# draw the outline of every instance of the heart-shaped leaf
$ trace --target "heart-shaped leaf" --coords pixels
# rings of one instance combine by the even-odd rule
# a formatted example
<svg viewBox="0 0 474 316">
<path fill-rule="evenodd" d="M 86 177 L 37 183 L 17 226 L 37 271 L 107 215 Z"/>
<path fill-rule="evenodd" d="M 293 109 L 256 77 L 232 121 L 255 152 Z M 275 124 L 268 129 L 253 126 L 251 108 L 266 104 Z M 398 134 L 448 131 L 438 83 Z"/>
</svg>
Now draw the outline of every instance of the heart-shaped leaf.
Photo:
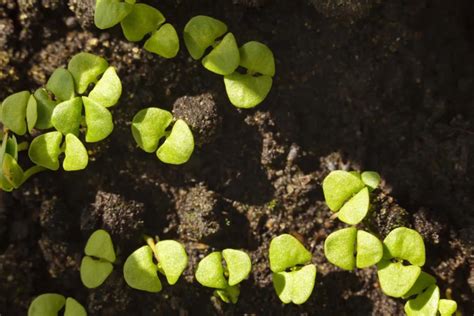
<svg viewBox="0 0 474 316">
<path fill-rule="evenodd" d="M 291 235 L 287 234 L 283 234 L 271 240 L 269 251 L 270 268 L 274 272 L 280 272 L 298 265 L 307 263 L 311 261 L 312 255 L 296 238 Z"/>
<path fill-rule="evenodd" d="M 67 171 L 74 171 L 81 170 L 85 169 L 88 163 L 88 154 L 86 149 L 82 142 L 73 134 L 67 134 L 65 140 L 65 158 L 63 162 L 63 169 Z"/>
<path fill-rule="evenodd" d="M 179 165 L 187 162 L 191 156 L 193 152 L 194 148 L 194 140 L 193 135 L 189 127 L 185 121 L 179 119 L 173 126 L 170 135 L 166 139 L 164 143 L 159 147 L 156 153 L 158 158 L 165 163 Z"/>
<path fill-rule="evenodd" d="M 35 127 L 39 129 L 48 129 L 53 126 L 51 120 L 52 114 L 54 109 L 58 102 L 52 100 L 45 89 L 42 88 L 35 91 L 34 96 L 36 100 L 37 104 L 37 119 Z"/>
<path fill-rule="evenodd" d="M 325 255 L 329 262 L 345 270 L 354 270 L 356 263 L 355 252 L 357 233 L 357 229 L 354 227 L 350 227 L 348 228 L 340 229 L 330 234 L 326 239 L 324 245 L 324 251 Z"/>
<path fill-rule="evenodd" d="M 105 107 L 110 107 L 115 105 L 118 101 L 121 95 L 122 91 L 122 85 L 120 79 L 117 74 L 114 67 L 108 67 L 100 79 L 89 94 L 88 97 L 97 103 Z"/>
<path fill-rule="evenodd" d="M 150 38 L 145 42 L 144 47 L 147 51 L 154 53 L 165 58 L 172 58 L 176 56 L 179 50 L 179 39 L 176 31 L 174 27 L 170 24 L 166 23 L 157 30 L 153 32 Z"/>
<path fill-rule="evenodd" d="M 263 75 L 267 75 L 273 77 L 275 73 L 275 66 L 274 57 L 272 52 L 267 46 L 262 43 L 255 41 L 250 41 L 241 46 L 239 50 L 240 54 L 240 65 L 248 70 L 253 73 L 258 73 Z"/>
<path fill-rule="evenodd" d="M 226 263 L 229 275 L 228 283 L 230 287 L 236 285 L 243 280 L 247 278 L 251 270 L 251 261 L 249 255 L 243 251 L 232 249 L 226 249 L 222 251 L 222 255 Z"/>
<path fill-rule="evenodd" d="M 132 42 L 141 41 L 146 34 L 158 29 L 159 26 L 165 22 L 165 18 L 160 11 L 153 7 L 146 4 L 140 3 L 136 3 L 133 7 L 132 11 L 121 21 L 121 26 L 124 34 L 127 40 Z"/>
<path fill-rule="evenodd" d="M 24 175 L 23 169 L 19 166 L 17 162 L 10 154 L 6 153 L 4 155 L 2 167 L 2 174 L 5 179 L 9 182 L 12 187 L 16 189 L 17 188 L 23 183 Z"/>
<path fill-rule="evenodd" d="M 103 284 L 103 283 L 107 278 L 113 270 L 113 266 L 110 262 L 99 260 L 94 259 L 88 256 L 84 256 L 82 260 L 80 270 L 80 275 L 82 283 L 88 288 L 96 288 Z"/>
<path fill-rule="evenodd" d="M 172 121 L 172 114 L 168 111 L 157 108 L 147 108 L 139 111 L 134 117 L 132 123 L 132 134 L 139 147 L 149 153 L 156 151 L 160 139 L 164 136 L 169 125 Z"/>
<path fill-rule="evenodd" d="M 89 53 L 81 52 L 72 57 L 68 65 L 68 69 L 74 78 L 76 90 L 79 94 L 85 93 L 90 83 L 95 83 L 100 75 L 105 72 L 108 67 L 107 61 L 103 58 Z"/>
<path fill-rule="evenodd" d="M 239 49 L 237 43 L 233 34 L 228 32 L 224 37 L 213 49 L 209 54 L 202 59 L 202 63 L 204 67 L 210 71 L 220 75 L 227 75 L 231 74 L 236 70 L 239 65 L 240 60 Z"/>
<path fill-rule="evenodd" d="M 230 286 L 225 289 L 216 289 L 214 293 L 223 301 L 226 303 L 231 303 L 235 304 L 238 302 L 238 298 L 240 294 L 240 290 L 239 286 L 235 285 L 237 286 Z"/>
<path fill-rule="evenodd" d="M 361 222 L 366 216 L 369 210 L 370 200 L 369 189 L 366 187 L 361 190 L 355 195 L 351 198 L 343 205 L 338 214 L 338 218 L 343 222 L 350 225 L 355 225 Z"/>
<path fill-rule="evenodd" d="M 340 170 L 336 170 L 331 172 L 324 180 L 322 185 L 325 198 L 327 204 L 330 209 L 335 212 L 339 210 L 344 204 L 348 200 L 354 195 L 364 188 L 364 184 L 359 177 L 354 175 L 349 172 Z"/>
<path fill-rule="evenodd" d="M 418 294 L 420 293 L 430 286 L 434 284 L 436 284 L 436 279 L 432 276 L 426 272 L 422 271 L 417 279 L 415 283 L 409 291 L 402 296 L 403 299 L 405 299 Z"/>
<path fill-rule="evenodd" d="M 169 284 L 172 285 L 176 283 L 186 267 L 188 263 L 188 258 L 185 250 L 182 244 L 176 241 L 172 240 L 164 240 L 158 242 L 155 247 L 157 255 L 159 268 L 161 268 L 165 275 Z"/>
<path fill-rule="evenodd" d="M 215 40 L 227 32 L 227 26 L 222 22 L 216 19 L 206 16 L 199 15 L 192 18 L 185 26 L 183 36 L 185 44 L 192 58 L 196 60 L 201 58 L 207 48 L 214 44 Z"/>
<path fill-rule="evenodd" d="M 87 313 L 85 309 L 79 302 L 74 299 L 70 297 L 66 299 L 64 316 L 87 316 Z"/>
<path fill-rule="evenodd" d="M 85 138 L 86 142 L 96 142 L 100 141 L 104 139 L 112 133 L 114 127 L 113 123 L 113 119 L 111 113 L 103 106 L 98 104 L 94 101 L 86 97 L 82 97 L 85 109 L 85 117 L 87 128 L 86 136 Z"/>
<path fill-rule="evenodd" d="M 422 236 L 415 230 L 404 227 L 400 227 L 391 231 L 386 237 L 383 242 L 385 249 L 384 254 L 384 258 L 387 259 L 395 258 L 409 261 L 412 265 L 423 266 L 425 262 L 425 247 Z"/>
<path fill-rule="evenodd" d="M 62 134 L 56 131 L 52 131 L 41 135 L 33 139 L 30 145 L 28 152 L 29 157 L 32 162 L 38 165 L 46 168 L 52 170 L 59 170 L 59 160 L 58 158 L 61 153 L 61 149 L 60 147 L 62 140 Z"/>
<path fill-rule="evenodd" d="M 228 283 L 224 276 L 224 269 L 222 265 L 222 256 L 220 252 L 212 252 L 200 261 L 197 267 L 195 274 L 196 279 L 201 285 L 212 288 L 224 289 L 228 287 Z"/>
<path fill-rule="evenodd" d="M 106 29 L 112 27 L 117 24 L 125 18 L 132 11 L 135 1 L 133 0 L 126 0 L 125 2 L 118 0 L 96 0 L 96 4 L 94 18 L 94 22 L 96 26 L 100 29 Z"/>
<path fill-rule="evenodd" d="M 236 107 L 241 108 L 252 108 L 261 103 L 266 97 L 270 91 L 272 86 L 272 77 L 264 75 L 255 77 L 249 74 L 242 74 L 235 72 L 224 77 L 224 82 L 227 94 L 231 103 Z"/>
<path fill-rule="evenodd" d="M 53 73 L 49 79 L 46 85 L 47 90 L 53 93 L 57 100 L 61 100 L 63 101 L 71 99 L 75 96 L 74 87 L 74 80 L 71 74 L 67 69 L 61 68 L 57 68 Z"/>
<path fill-rule="evenodd" d="M 52 114 L 51 121 L 54 127 L 60 132 L 64 135 L 71 134 L 78 135 L 81 122 L 82 118 L 82 102 L 80 97 L 75 97 L 75 98 L 59 103 L 54 109 Z"/>
<path fill-rule="evenodd" d="M 356 264 L 357 268 L 364 268 L 368 267 L 377 263 L 382 259 L 383 253 L 383 247 L 382 243 L 378 238 L 371 234 L 361 230 L 357 230 L 357 244 L 356 248 L 357 252 L 356 259 Z"/>
<path fill-rule="evenodd" d="M 27 127 L 29 133 L 31 134 L 32 131 L 36 124 L 38 117 L 37 101 L 36 100 L 33 95 L 30 95 L 27 105 L 26 115 Z"/>
<path fill-rule="evenodd" d="M 380 175 L 376 172 L 372 171 L 366 171 L 361 173 L 361 179 L 364 183 L 367 186 L 372 190 L 376 189 L 380 183 L 381 179 Z"/>
<path fill-rule="evenodd" d="M 439 313 L 440 311 L 441 316 L 449 316 L 453 315 L 456 311 L 457 309 L 457 305 L 456 301 L 448 299 L 440 299 L 438 307 Z"/>
<path fill-rule="evenodd" d="M 286 304 L 291 303 L 291 302 L 298 305 L 305 303 L 309 298 L 314 288 L 316 277 L 316 266 L 312 264 L 305 266 L 298 270 L 287 272 L 283 271 L 274 273 L 272 275 L 274 288 L 281 301 Z"/>
<path fill-rule="evenodd" d="M 406 302 L 404 309 L 407 316 L 431 316 L 437 314 L 440 296 L 439 288 L 435 285 L 431 285 L 427 290 L 417 296 L 417 297 Z"/>
<path fill-rule="evenodd" d="M 103 259 L 112 263 L 115 262 L 116 257 L 114 248 L 112 240 L 108 232 L 104 230 L 100 229 L 92 233 L 87 242 L 85 248 L 85 255 Z"/>
<path fill-rule="evenodd" d="M 378 276 L 381 288 L 384 293 L 389 296 L 396 297 L 401 297 L 407 293 L 412 287 L 415 283 L 419 276 L 421 272 L 420 267 L 413 265 L 405 266 L 400 262 L 391 262 L 386 260 L 382 260 L 377 264 L 378 272 Z"/>
<path fill-rule="evenodd" d="M 26 112 L 28 101 L 30 96 L 30 92 L 26 91 L 22 91 L 9 96 L 3 101 L 1 111 L 2 122 L 5 127 L 9 129 L 13 132 L 18 135 L 23 135 L 27 132 L 26 116 Z"/>
<path fill-rule="evenodd" d="M 127 259 L 124 265 L 123 270 L 125 280 L 129 286 L 135 289 L 155 293 L 160 292 L 162 288 L 160 280 L 157 274 L 158 270 L 157 266 L 153 263 L 153 256 L 152 249 L 148 246 L 143 246 L 132 253 Z"/>
<path fill-rule="evenodd" d="M 47 293 L 37 296 L 31 303 L 28 310 L 28 316 L 57 316 L 59 311 L 62 309 L 65 303 L 65 297 L 61 295 L 52 293 Z"/>
</svg>

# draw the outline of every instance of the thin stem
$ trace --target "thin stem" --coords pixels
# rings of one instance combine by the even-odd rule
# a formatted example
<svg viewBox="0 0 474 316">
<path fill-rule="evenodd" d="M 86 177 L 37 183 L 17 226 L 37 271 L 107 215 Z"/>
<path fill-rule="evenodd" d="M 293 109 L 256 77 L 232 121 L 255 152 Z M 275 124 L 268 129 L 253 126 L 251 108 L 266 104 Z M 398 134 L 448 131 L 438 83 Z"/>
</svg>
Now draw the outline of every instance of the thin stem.
<svg viewBox="0 0 474 316">
<path fill-rule="evenodd" d="M 32 167 L 31 167 L 25 171 L 23 177 L 22 181 L 21 185 L 22 184 L 32 176 L 42 171 L 45 171 L 46 169 L 46 168 L 36 165 Z"/>
<path fill-rule="evenodd" d="M 159 263 L 158 254 L 156 250 L 156 244 L 154 238 L 150 236 L 146 235 L 144 235 L 144 239 L 150 248 L 152 249 L 155 258 Z"/>
</svg>

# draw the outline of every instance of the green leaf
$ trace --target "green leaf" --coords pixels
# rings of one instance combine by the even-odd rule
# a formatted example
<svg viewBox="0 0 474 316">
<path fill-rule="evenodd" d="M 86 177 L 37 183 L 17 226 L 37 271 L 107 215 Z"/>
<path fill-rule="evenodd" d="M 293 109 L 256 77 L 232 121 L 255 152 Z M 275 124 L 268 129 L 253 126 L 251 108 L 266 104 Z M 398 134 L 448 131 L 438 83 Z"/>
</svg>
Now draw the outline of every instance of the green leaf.
<svg viewBox="0 0 474 316">
<path fill-rule="evenodd" d="M 87 313 L 85 309 L 79 302 L 74 299 L 70 297 L 66 299 L 64 316 L 87 316 Z"/>
<path fill-rule="evenodd" d="M 35 127 L 39 129 L 48 129 L 53 126 L 51 120 L 52 114 L 54 109 L 58 102 L 51 100 L 46 90 L 42 88 L 35 90 L 34 96 L 37 102 L 37 119 Z"/>
<path fill-rule="evenodd" d="M 22 91 L 9 96 L 3 101 L 2 106 L 2 122 L 4 126 L 9 129 L 13 132 L 18 135 L 23 135 L 27 132 L 26 117 L 26 112 L 28 101 L 30 96 L 30 92 L 26 91 Z"/>
<path fill-rule="evenodd" d="M 188 257 L 184 248 L 183 245 L 176 241 L 172 240 L 164 240 L 158 242 L 155 247 L 158 259 L 158 265 L 163 271 L 166 277 L 169 284 L 172 285 L 176 283 L 188 264 Z"/>
<path fill-rule="evenodd" d="M 402 296 L 403 299 L 405 299 L 418 294 L 430 286 L 434 284 L 436 284 L 436 279 L 432 276 L 426 272 L 422 271 L 417 279 L 415 283 L 409 291 Z"/>
<path fill-rule="evenodd" d="M 41 135 L 33 139 L 30 145 L 28 153 L 30 159 L 33 163 L 51 170 L 59 170 L 59 162 L 58 158 L 61 153 L 61 149 L 60 147 L 62 139 L 62 134 L 56 131 L 52 131 Z"/>
<path fill-rule="evenodd" d="M 55 129 L 62 133 L 64 135 L 71 133 L 71 134 L 78 135 L 81 122 L 82 118 L 82 102 L 80 97 L 75 97 L 75 98 L 62 102 L 55 107 L 51 117 L 51 121 Z"/>
<path fill-rule="evenodd" d="M 166 134 L 166 130 L 172 121 L 172 114 L 168 111 L 157 108 L 147 108 L 142 110 L 141 110 L 134 116 L 131 127 L 133 136 L 139 147 L 149 153 L 156 151 L 160 139 Z"/>
<path fill-rule="evenodd" d="M 7 139 L 6 142 L 5 152 L 3 152 L 3 154 L 7 153 L 11 155 L 15 160 L 18 160 L 18 144 L 15 136 L 13 135 Z"/>
<path fill-rule="evenodd" d="M 46 85 L 47 90 L 51 91 L 57 99 L 62 101 L 71 99 L 75 96 L 74 87 L 74 80 L 71 74 L 67 69 L 63 68 L 57 68 L 53 73 L 49 79 Z"/>
<path fill-rule="evenodd" d="M 439 288 L 435 285 L 431 285 L 426 291 L 420 294 L 414 299 L 409 300 L 405 305 L 404 309 L 407 316 L 436 316 L 440 299 Z"/>
<path fill-rule="evenodd" d="M 415 230 L 404 227 L 400 227 L 391 231 L 386 237 L 383 242 L 385 247 L 384 256 L 385 259 L 397 258 L 409 261 L 412 265 L 423 266 L 425 262 L 425 246 L 421 235 Z"/>
<path fill-rule="evenodd" d="M 376 189 L 380 183 L 381 179 L 379 174 L 377 172 L 371 171 L 366 171 L 361 174 L 361 178 L 365 185 L 369 187 L 372 190 Z"/>
<path fill-rule="evenodd" d="M 86 149 L 82 142 L 73 134 L 67 134 L 65 138 L 65 158 L 63 162 L 63 169 L 67 171 L 73 171 L 82 170 L 86 168 L 88 163 L 88 154 Z"/>
<path fill-rule="evenodd" d="M 32 131 L 36 124 L 38 117 L 38 109 L 37 102 L 33 95 L 30 95 L 27 105 L 26 115 L 27 127 L 29 133 L 31 134 Z"/>
<path fill-rule="evenodd" d="M 127 284 L 131 287 L 135 289 L 155 293 L 160 292 L 162 288 L 160 280 L 157 274 L 158 270 L 157 266 L 153 262 L 153 258 L 152 249 L 148 246 L 144 246 L 134 251 L 127 259 L 123 268 L 124 277 Z"/>
<path fill-rule="evenodd" d="M 103 58 L 89 53 L 81 52 L 72 57 L 68 65 L 68 69 L 74 78 L 76 90 L 79 94 L 85 93 L 90 83 L 95 83 L 100 75 L 105 72 L 108 67 L 107 61 Z"/>
<path fill-rule="evenodd" d="M 391 262 L 386 260 L 382 260 L 377 264 L 379 281 L 382 291 L 387 295 L 393 297 L 401 297 L 407 293 L 412 287 L 415 283 L 419 276 L 421 272 L 420 267 L 413 265 L 404 266 L 401 262 Z"/>
<path fill-rule="evenodd" d="M 312 253 L 307 250 L 296 238 L 291 235 L 287 234 L 282 234 L 272 240 L 270 244 L 269 253 L 270 267 L 273 272 L 280 272 L 293 267 L 300 264 L 304 264 L 310 262 L 312 257 Z"/>
<path fill-rule="evenodd" d="M 2 167 L 2 174 L 3 176 L 15 189 L 19 187 L 23 182 L 24 174 L 23 169 L 19 166 L 17 162 L 10 154 L 6 153 L 4 155 Z"/>
<path fill-rule="evenodd" d="M 113 266 L 110 262 L 99 260 L 94 259 L 88 256 L 84 256 L 81 262 L 80 273 L 81 280 L 85 287 L 90 288 L 90 289 L 100 287 L 107 278 L 113 270 Z"/>
<path fill-rule="evenodd" d="M 457 309 L 457 305 L 456 301 L 447 299 L 440 299 L 439 302 L 438 309 L 441 315 L 442 316 L 449 316 L 453 315 L 456 311 Z"/>
<path fill-rule="evenodd" d="M 236 285 L 242 281 L 247 278 L 251 270 L 251 261 L 249 256 L 246 252 L 238 250 L 232 249 L 226 249 L 222 251 L 222 255 L 226 263 L 228 271 L 229 276 L 228 283 L 230 287 Z"/>
<path fill-rule="evenodd" d="M 52 293 L 47 293 L 37 296 L 31 303 L 28 310 L 28 316 L 57 316 L 59 311 L 62 309 L 65 303 L 65 297 L 61 295 Z"/>
<path fill-rule="evenodd" d="M 241 74 L 237 72 L 232 73 L 232 74 L 224 76 L 224 82 L 227 94 L 231 103 L 236 107 L 241 108 L 252 108 L 261 103 L 266 98 L 272 87 L 272 77 L 264 75 L 256 77 L 249 74 Z"/>
<path fill-rule="evenodd" d="M 357 230 L 357 244 L 356 249 L 357 253 L 356 258 L 356 264 L 357 268 L 364 268 L 368 267 L 377 263 L 382 259 L 383 255 L 383 247 L 382 243 L 378 238 L 371 234 L 361 230 Z"/>
<path fill-rule="evenodd" d="M 353 270 L 356 264 L 355 251 L 356 244 L 357 230 L 355 227 L 350 227 L 348 228 L 340 229 L 330 234 L 326 239 L 324 245 L 324 251 L 325 255 L 329 262 L 345 270 Z"/>
<path fill-rule="evenodd" d="M 270 76 L 273 77 L 275 73 L 275 66 L 274 57 L 272 52 L 267 46 L 262 43 L 255 41 L 250 41 L 241 46 L 239 50 L 240 54 L 240 66 L 245 68 L 252 72 Z"/>
<path fill-rule="evenodd" d="M 197 267 L 195 274 L 196 279 L 201 285 L 212 288 L 224 289 L 228 287 L 228 283 L 224 276 L 224 269 L 222 265 L 222 256 L 220 252 L 212 252 L 200 261 Z"/>
<path fill-rule="evenodd" d="M 161 56 L 165 58 L 172 58 L 176 56 L 179 50 L 179 39 L 176 31 L 174 27 L 170 24 L 166 23 L 157 30 L 153 32 L 150 38 L 145 42 L 144 47 L 147 51 L 154 53 Z"/>
<path fill-rule="evenodd" d="M 133 0 L 128 0 L 124 2 L 119 0 L 96 0 L 96 4 L 94 18 L 94 22 L 96 26 L 100 29 L 106 29 L 112 27 L 117 24 L 125 18 L 132 11 L 135 1 Z"/>
<path fill-rule="evenodd" d="M 115 262 L 116 258 L 113 243 L 111 238 L 108 232 L 104 230 L 100 229 L 92 233 L 87 242 L 85 248 L 85 254 L 87 255 L 106 260 L 112 263 Z"/>
<path fill-rule="evenodd" d="M 361 222 L 365 218 L 367 214 L 369 209 L 370 201 L 369 191 L 367 187 L 366 187 L 361 190 L 355 195 L 351 198 L 343 205 L 338 214 L 338 218 L 343 222 L 350 225 L 355 225 Z"/>
<path fill-rule="evenodd" d="M 206 16 L 199 15 L 192 18 L 185 26 L 183 35 L 185 44 L 189 52 L 193 59 L 197 60 L 201 58 L 207 48 L 214 44 L 215 40 L 227 32 L 227 26 L 219 20 Z"/>
<path fill-rule="evenodd" d="M 327 204 L 331 211 L 338 211 L 344 204 L 348 200 L 354 195 L 364 188 L 364 184 L 359 177 L 354 175 L 349 172 L 340 170 L 336 170 L 331 172 L 323 181 L 322 185 L 325 198 Z"/>
<path fill-rule="evenodd" d="M 238 298 L 240 294 L 240 289 L 238 285 L 234 285 L 236 286 L 230 286 L 225 289 L 217 289 L 214 291 L 215 295 L 219 297 L 220 299 L 226 303 L 231 303 L 235 304 L 238 302 Z"/>
<path fill-rule="evenodd" d="M 127 40 L 132 42 L 141 41 L 146 34 L 158 29 L 159 26 L 165 22 L 165 18 L 160 11 L 153 7 L 142 3 L 138 3 L 133 6 L 131 13 L 126 16 L 121 22 L 121 26 L 124 34 Z"/>
<path fill-rule="evenodd" d="M 312 264 L 309 264 L 298 270 L 287 272 L 283 271 L 281 272 L 274 272 L 272 275 L 274 288 L 281 301 L 286 304 L 291 302 L 298 305 L 305 303 L 309 298 L 314 288 L 316 277 L 316 266 Z"/>
<path fill-rule="evenodd" d="M 111 113 L 104 107 L 98 104 L 92 100 L 86 97 L 82 97 L 85 109 L 85 118 L 87 127 L 86 136 L 85 138 L 86 142 L 97 142 L 102 140 L 109 136 L 112 132 L 114 127 L 113 120 Z"/>
<path fill-rule="evenodd" d="M 194 140 L 193 135 L 189 127 L 185 121 L 178 119 L 172 129 L 170 135 L 166 139 L 164 143 L 159 147 L 156 153 L 158 158 L 164 163 L 173 164 L 177 165 L 186 163 L 192 155 L 194 148 Z"/>
<path fill-rule="evenodd" d="M 220 75 L 228 75 L 232 73 L 236 70 L 239 65 L 240 59 L 239 50 L 234 36 L 232 33 L 228 33 L 213 49 L 209 54 L 202 59 L 202 63 L 204 67 L 210 71 Z"/>
<path fill-rule="evenodd" d="M 107 68 L 100 80 L 99 80 L 90 93 L 88 97 L 97 103 L 105 107 L 110 107 L 115 105 L 118 101 L 121 95 L 122 91 L 122 85 L 120 79 L 117 74 L 113 66 Z"/>
</svg>

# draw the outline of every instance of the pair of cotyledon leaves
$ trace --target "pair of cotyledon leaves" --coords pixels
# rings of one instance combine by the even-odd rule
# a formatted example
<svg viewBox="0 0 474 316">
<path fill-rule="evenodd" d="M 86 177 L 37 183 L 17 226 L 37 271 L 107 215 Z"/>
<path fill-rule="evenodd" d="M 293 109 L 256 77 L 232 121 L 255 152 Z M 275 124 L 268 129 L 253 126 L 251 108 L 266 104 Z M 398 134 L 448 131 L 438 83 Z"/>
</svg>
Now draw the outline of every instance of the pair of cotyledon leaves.
<svg viewBox="0 0 474 316">
<path fill-rule="evenodd" d="M 0 188 L 5 191 L 10 192 L 14 189 L 18 188 L 24 182 L 25 178 L 25 173 L 22 168 L 17 162 L 18 158 L 18 146 L 16 138 L 14 135 L 9 136 L 8 133 L 4 133 L 2 141 L 2 144 L 0 148 Z"/>
<path fill-rule="evenodd" d="M 174 124 L 170 132 L 168 134 L 167 129 L 173 121 L 173 117 L 170 112 L 162 109 L 151 107 L 139 111 L 133 118 L 131 127 L 133 136 L 139 147 L 146 152 L 151 153 L 156 151 L 156 155 L 162 162 L 170 164 L 182 164 L 188 161 L 194 149 L 194 140 L 193 135 L 189 127 L 185 121 L 178 119 Z M 166 140 L 158 148 L 159 140 L 166 136 Z"/>
<path fill-rule="evenodd" d="M 209 254 L 199 262 L 195 275 L 197 281 L 204 286 L 216 289 L 215 294 L 227 303 L 237 303 L 240 292 L 240 289 L 238 284 L 248 277 L 251 270 L 251 261 L 249 255 L 243 251 L 234 249 L 225 249 L 221 252 L 217 251 Z M 223 263 L 223 258 L 225 262 L 225 267 Z"/>
<path fill-rule="evenodd" d="M 457 308 L 457 304 L 454 300 L 446 299 L 440 299 L 440 292 L 439 287 L 434 284 L 434 279 L 433 282 L 423 288 L 416 297 L 407 301 L 404 307 L 405 312 L 407 316 L 433 316 L 437 315 L 446 316 L 451 316 L 456 312 Z"/>
<path fill-rule="evenodd" d="M 239 48 L 233 33 L 227 33 L 227 26 L 222 22 L 216 19 L 206 16 L 195 16 L 186 25 L 184 29 L 184 38 L 185 44 L 192 58 L 196 60 L 202 58 L 208 48 L 212 46 L 212 50 L 202 59 L 202 65 L 211 72 L 224 76 L 224 81 L 227 93 L 232 104 L 237 107 L 242 108 L 251 108 L 262 102 L 268 94 L 272 85 L 272 78 L 275 73 L 275 66 L 273 54 L 267 46 L 259 42 L 253 41 L 246 43 Z M 236 71 L 239 66 L 247 69 L 247 74 L 242 74 Z M 215 41 L 226 33 L 226 35 L 218 42 Z"/>
<path fill-rule="evenodd" d="M 312 254 L 294 237 L 288 234 L 283 234 L 271 240 L 269 252 L 270 267 L 272 271 L 273 284 L 276 292 L 282 302 L 286 304 L 291 303 L 298 304 L 302 304 L 308 300 L 314 288 L 316 277 L 316 266 L 311 263 Z"/>
<path fill-rule="evenodd" d="M 330 210 L 334 212 L 338 212 L 338 218 L 343 222 L 351 225 L 355 225 L 361 222 L 366 216 L 370 207 L 370 191 L 376 188 L 380 181 L 379 173 L 367 171 L 360 174 L 356 172 L 350 172 L 339 170 L 331 172 L 324 180 L 322 186 L 326 202 Z"/>
<path fill-rule="evenodd" d="M 66 299 L 63 295 L 52 293 L 47 293 L 37 296 L 31 303 L 28 310 L 28 316 L 57 316 L 60 311 L 65 308 L 63 316 L 87 316 L 87 313 L 83 306 L 73 298 L 69 297 Z"/>
<path fill-rule="evenodd" d="M 137 3 L 133 0 L 124 1 L 116 0 L 97 0 L 96 3 L 94 19 L 96 26 L 101 29 L 105 29 L 110 28 L 120 23 L 123 32 L 127 40 L 134 42 L 142 40 L 146 34 L 152 33 L 143 46 L 145 49 L 166 58 L 172 58 L 176 56 L 179 50 L 179 39 L 175 28 L 170 24 L 165 22 L 165 18 L 161 12 L 155 8 L 146 4 L 141 3 Z"/>
</svg>

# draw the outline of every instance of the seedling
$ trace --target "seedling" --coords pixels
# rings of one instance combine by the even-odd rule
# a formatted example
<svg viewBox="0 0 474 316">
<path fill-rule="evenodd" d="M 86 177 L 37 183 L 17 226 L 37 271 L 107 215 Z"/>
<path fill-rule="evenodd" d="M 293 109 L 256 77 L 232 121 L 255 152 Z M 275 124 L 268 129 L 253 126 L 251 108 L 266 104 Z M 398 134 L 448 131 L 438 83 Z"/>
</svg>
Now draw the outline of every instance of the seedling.
<svg viewBox="0 0 474 316">
<path fill-rule="evenodd" d="M 330 234 L 325 241 L 324 248 L 324 252 L 327 259 L 335 265 L 345 270 L 352 270 L 356 267 L 359 268 L 365 268 L 377 263 L 382 259 L 383 253 L 382 243 L 378 238 L 371 234 L 362 230 L 358 230 L 354 227 L 349 227 L 337 231 Z"/>
<path fill-rule="evenodd" d="M 436 315 L 437 314 L 440 298 L 440 294 L 438 286 L 434 285 L 430 285 L 424 292 L 420 294 L 415 298 L 407 301 L 404 307 L 405 313 L 409 316 Z"/>
<path fill-rule="evenodd" d="M 114 248 L 110 235 L 105 230 L 99 229 L 90 236 L 85 247 L 85 252 L 86 256 L 83 257 L 80 269 L 80 276 L 83 284 L 88 288 L 97 288 L 104 282 L 113 270 L 113 264 L 116 259 Z"/>
<path fill-rule="evenodd" d="M 441 315 L 442 316 L 449 316 L 454 315 L 457 309 L 457 304 L 454 300 L 448 299 L 440 299 L 439 301 L 438 310 Z"/>
<path fill-rule="evenodd" d="M 69 297 L 66 299 L 63 295 L 51 293 L 47 293 L 37 296 L 31 303 L 28 310 L 28 316 L 57 316 L 60 311 L 65 307 L 63 316 L 87 316 L 87 313 L 84 307 L 77 301 L 73 298 Z"/>
<path fill-rule="evenodd" d="M 125 280 L 129 286 L 135 289 L 155 293 L 161 291 L 162 287 L 158 272 L 164 275 L 170 285 L 174 285 L 182 274 L 188 263 L 188 258 L 183 245 L 176 241 L 172 240 L 164 240 L 156 243 L 151 237 L 146 237 L 147 245 L 141 247 L 133 252 L 127 259 L 123 268 L 123 272 Z M 157 262 L 157 265 L 153 260 L 154 258 Z"/>
<path fill-rule="evenodd" d="M 213 294 L 218 297 L 223 301 L 227 303 L 237 303 L 240 292 L 240 283 L 247 278 L 251 270 L 251 260 L 247 253 L 239 250 L 231 249 L 226 249 L 221 252 L 213 252 L 208 255 L 199 262 L 195 275 L 198 282 L 204 286 L 216 289 Z"/>
<path fill-rule="evenodd" d="M 316 277 L 316 266 L 311 263 L 312 254 L 294 237 L 288 234 L 283 234 L 271 240 L 269 252 L 270 266 L 272 271 L 273 283 L 276 292 L 282 302 L 286 304 L 293 303 L 298 305 L 302 304 L 308 300 L 314 288 Z"/>
<path fill-rule="evenodd" d="M 193 135 L 189 127 L 185 121 L 178 119 L 174 124 L 171 131 L 166 131 L 173 119 L 172 114 L 168 111 L 153 107 L 140 110 L 134 117 L 132 123 L 132 135 L 140 148 L 149 153 L 156 152 L 158 159 L 165 163 L 179 165 L 188 161 L 194 149 L 194 140 Z M 158 147 L 160 140 L 164 137 L 167 139 Z"/>
</svg>

